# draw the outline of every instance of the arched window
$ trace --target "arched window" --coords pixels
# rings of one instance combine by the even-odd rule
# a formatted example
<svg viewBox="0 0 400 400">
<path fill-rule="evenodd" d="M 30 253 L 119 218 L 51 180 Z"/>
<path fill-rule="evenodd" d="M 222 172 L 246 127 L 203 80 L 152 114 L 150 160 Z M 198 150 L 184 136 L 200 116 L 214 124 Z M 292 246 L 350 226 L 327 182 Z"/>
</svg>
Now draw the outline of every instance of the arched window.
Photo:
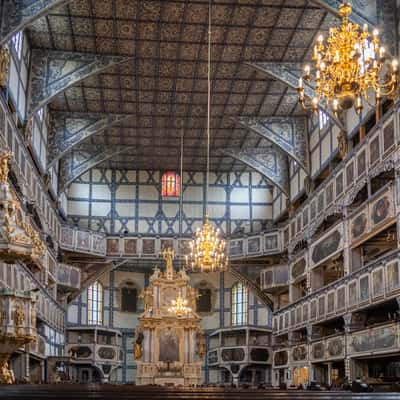
<svg viewBox="0 0 400 400">
<path fill-rule="evenodd" d="M 209 288 L 198 288 L 198 292 L 199 296 L 197 299 L 196 304 L 196 311 L 199 313 L 210 313 L 212 310 L 212 290 Z"/>
<path fill-rule="evenodd" d="M 232 288 L 232 301 L 231 299 L 232 306 L 231 310 L 232 316 L 232 325 L 243 325 L 247 324 L 248 320 L 248 288 L 240 282 L 237 282 Z"/>
<path fill-rule="evenodd" d="M 87 307 L 88 313 L 88 325 L 103 325 L 103 285 L 97 281 L 91 285 L 88 289 L 88 303 Z"/>
<path fill-rule="evenodd" d="M 162 179 L 162 197 L 178 197 L 180 196 L 181 184 L 180 175 L 174 172 L 167 172 L 163 174 Z"/>
</svg>

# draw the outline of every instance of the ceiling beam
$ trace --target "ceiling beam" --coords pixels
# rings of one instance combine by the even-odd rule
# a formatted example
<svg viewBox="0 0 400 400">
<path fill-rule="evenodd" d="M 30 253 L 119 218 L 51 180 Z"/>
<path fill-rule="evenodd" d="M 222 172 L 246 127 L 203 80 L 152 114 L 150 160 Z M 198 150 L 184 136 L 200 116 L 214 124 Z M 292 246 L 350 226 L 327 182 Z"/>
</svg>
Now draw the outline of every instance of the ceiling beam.
<svg viewBox="0 0 400 400">
<path fill-rule="evenodd" d="M 92 113 L 60 112 L 51 112 L 50 116 L 52 123 L 50 124 L 51 128 L 48 138 L 48 169 L 54 166 L 63 156 L 69 152 L 76 146 L 85 140 L 116 125 L 129 117 L 127 114 L 114 114 Z"/>
<path fill-rule="evenodd" d="M 309 161 L 307 123 L 305 118 L 299 117 L 270 117 L 266 118 L 248 117 L 237 117 L 236 121 L 239 125 L 253 132 L 262 138 L 277 146 L 299 165 L 308 175 L 310 174 Z"/>
<path fill-rule="evenodd" d="M 72 182 L 91 169 L 103 162 L 108 160 L 117 155 L 132 150 L 132 147 L 126 146 L 119 146 L 91 145 L 86 148 L 73 151 L 69 153 L 60 160 L 59 185 L 59 193 L 64 192 Z"/>
<path fill-rule="evenodd" d="M 221 153 L 234 159 L 237 160 L 253 169 L 263 175 L 271 184 L 276 186 L 289 197 L 289 189 L 288 158 L 284 153 L 275 147 L 272 147 L 248 148 L 239 149 L 235 148 L 228 148 L 220 149 Z"/>
<path fill-rule="evenodd" d="M 0 43 L 1 45 L 9 41 L 13 35 L 22 30 L 37 19 L 49 13 L 53 9 L 71 2 L 71 0 L 36 0 L 32 1 L 20 0 L 1 0 L 1 8 L 2 14 L 0 32 Z"/>
<path fill-rule="evenodd" d="M 28 109 L 28 119 L 39 109 L 50 102 L 55 96 L 77 83 L 88 77 L 96 74 L 110 67 L 131 59 L 130 57 L 96 54 L 73 52 L 32 49 L 27 111 Z"/>
<path fill-rule="evenodd" d="M 257 62 L 255 63 L 246 63 L 247 65 L 260 71 L 272 77 L 285 84 L 292 89 L 297 89 L 298 85 L 298 80 L 302 73 L 302 63 L 280 62 Z M 342 131 L 346 132 L 346 129 L 343 123 L 329 111 L 327 107 L 319 105 L 319 109 L 329 116 L 329 117 Z M 309 98 L 315 97 L 315 90 L 310 86 L 304 83 L 305 96 Z"/>
<path fill-rule="evenodd" d="M 362 27 L 366 22 L 368 25 L 377 26 L 376 0 L 365 0 L 361 3 L 365 3 L 359 6 L 356 2 L 352 1 L 352 9 L 353 11 L 349 18 L 353 22 L 358 24 Z M 317 5 L 331 13 L 339 18 L 339 12 L 338 14 L 339 6 L 344 2 L 337 0 L 311 0 L 311 2 Z"/>
</svg>

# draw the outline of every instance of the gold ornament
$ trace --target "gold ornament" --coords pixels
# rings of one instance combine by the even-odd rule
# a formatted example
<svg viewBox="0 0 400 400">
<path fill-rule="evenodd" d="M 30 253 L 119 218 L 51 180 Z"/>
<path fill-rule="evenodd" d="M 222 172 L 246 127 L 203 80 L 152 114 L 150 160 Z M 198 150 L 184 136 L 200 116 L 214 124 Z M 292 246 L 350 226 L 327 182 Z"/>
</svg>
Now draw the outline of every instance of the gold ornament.
<svg viewBox="0 0 400 400">
<path fill-rule="evenodd" d="M 12 152 L 6 151 L 5 151 L 0 154 L 0 183 L 7 183 L 8 181 L 9 166 L 9 162 L 12 156 Z"/>
<path fill-rule="evenodd" d="M 313 57 L 315 64 L 315 76 L 312 80 L 310 65 L 305 65 L 304 74 L 299 80 L 298 91 L 300 102 L 305 109 L 311 109 L 315 111 L 322 105 L 330 105 L 335 114 L 340 110 L 347 110 L 354 106 L 358 114 L 363 108 L 363 100 L 368 101 L 368 90 L 371 89 L 375 92 L 376 104 L 378 104 L 383 96 L 388 96 L 395 93 L 398 83 L 398 62 L 395 58 L 391 64 L 390 68 L 386 68 L 387 64 L 386 49 L 380 43 L 378 30 L 374 29 L 371 36 L 368 30 L 368 25 L 364 24 L 362 31 L 357 24 L 350 22 L 348 18 L 352 11 L 350 4 L 344 2 L 339 8 L 339 14 L 342 19 L 341 27 L 334 27 L 329 29 L 329 36 L 325 44 L 322 34 L 318 36 L 317 43 L 314 48 Z M 304 86 L 305 82 L 315 89 L 315 95 L 310 104 L 306 104 Z"/>
<path fill-rule="evenodd" d="M 7 47 L 5 46 L 1 46 L 0 49 L 0 87 L 6 87 L 8 82 L 9 68 L 10 60 L 9 51 Z"/>
<path fill-rule="evenodd" d="M 175 315 L 175 316 L 179 318 L 185 316 L 191 312 L 192 310 L 188 305 L 188 300 L 183 298 L 180 293 L 176 299 L 177 300 L 172 300 L 171 303 L 171 307 L 168 308 L 168 312 Z"/>
<path fill-rule="evenodd" d="M 227 269 L 228 265 L 228 259 L 226 256 L 226 242 L 220 238 L 220 234 L 219 230 L 214 228 L 209 222 L 207 214 L 202 230 L 198 229 L 193 240 L 190 244 L 191 248 L 190 254 L 186 256 L 186 264 L 188 268 L 194 271 L 208 272 L 223 271 Z"/>
</svg>

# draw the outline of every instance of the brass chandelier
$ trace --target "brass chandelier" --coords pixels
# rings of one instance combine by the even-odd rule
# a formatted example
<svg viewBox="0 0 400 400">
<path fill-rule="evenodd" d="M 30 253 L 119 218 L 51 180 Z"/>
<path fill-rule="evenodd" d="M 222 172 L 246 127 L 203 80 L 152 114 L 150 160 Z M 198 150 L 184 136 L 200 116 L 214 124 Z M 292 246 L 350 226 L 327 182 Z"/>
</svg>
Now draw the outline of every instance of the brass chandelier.
<svg viewBox="0 0 400 400">
<path fill-rule="evenodd" d="M 188 300 L 183 298 L 180 294 L 179 294 L 176 300 L 172 300 L 171 303 L 171 307 L 168 308 L 168 312 L 175 315 L 175 316 L 179 318 L 184 316 L 188 314 L 192 311 L 190 307 L 188 307 Z"/>
<path fill-rule="evenodd" d="M 388 96 L 394 93 L 398 84 L 398 61 L 394 59 L 389 67 L 387 61 L 386 50 L 380 43 L 378 30 L 374 29 L 371 37 L 366 23 L 361 30 L 358 24 L 351 23 L 348 18 L 352 11 L 351 5 L 347 3 L 342 3 L 339 9 L 339 14 L 342 19 L 342 26 L 330 28 L 328 39 L 325 44 L 322 34 L 318 36 L 312 58 L 315 63 L 315 78 L 311 77 L 311 67 L 307 64 L 304 69 L 304 75 L 299 79 L 298 90 L 300 102 L 305 109 L 310 109 L 317 111 L 321 103 L 332 108 L 335 114 L 340 110 L 347 110 L 354 106 L 357 113 L 360 113 L 363 108 L 363 99 L 368 102 L 368 91 L 372 90 L 375 94 L 376 105 L 380 103 L 382 96 Z M 305 98 L 304 83 L 315 89 L 315 96 L 308 105 Z"/>
<path fill-rule="evenodd" d="M 208 216 L 208 205 L 210 150 L 210 126 L 211 104 L 211 0 L 209 2 L 208 53 L 208 99 L 207 122 L 207 162 L 206 185 L 206 195 L 205 199 L 206 207 L 206 213 L 205 222 L 202 229 L 197 229 L 195 237 L 190 244 L 191 249 L 190 254 L 186 256 L 186 264 L 187 268 L 193 271 L 206 272 L 223 271 L 227 269 L 228 265 L 228 259 L 226 255 L 226 242 L 220 236 L 220 231 L 210 224 Z"/>
</svg>

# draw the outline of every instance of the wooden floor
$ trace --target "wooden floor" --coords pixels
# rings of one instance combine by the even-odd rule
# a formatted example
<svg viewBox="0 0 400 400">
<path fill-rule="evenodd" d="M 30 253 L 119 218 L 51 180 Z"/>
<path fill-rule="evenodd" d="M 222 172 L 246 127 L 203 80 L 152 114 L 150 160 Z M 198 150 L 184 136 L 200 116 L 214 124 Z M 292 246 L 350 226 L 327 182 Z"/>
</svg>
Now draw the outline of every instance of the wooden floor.
<svg viewBox="0 0 400 400">
<path fill-rule="evenodd" d="M 35 399 L 39 400 L 44 399 L 70 400 L 79 399 L 97 399 L 120 400 L 128 399 L 145 400 L 169 400 L 176 399 L 199 400 L 203 399 L 212 400 L 288 400 L 290 399 L 299 400 L 305 399 L 316 400 L 400 400 L 400 393 L 387 393 L 353 394 L 349 392 L 326 392 L 292 391 L 264 390 L 208 388 L 192 389 L 175 389 L 152 387 L 140 387 L 129 385 L 63 385 L 22 385 L 0 386 L 0 400 L 17 399 Z"/>
</svg>

